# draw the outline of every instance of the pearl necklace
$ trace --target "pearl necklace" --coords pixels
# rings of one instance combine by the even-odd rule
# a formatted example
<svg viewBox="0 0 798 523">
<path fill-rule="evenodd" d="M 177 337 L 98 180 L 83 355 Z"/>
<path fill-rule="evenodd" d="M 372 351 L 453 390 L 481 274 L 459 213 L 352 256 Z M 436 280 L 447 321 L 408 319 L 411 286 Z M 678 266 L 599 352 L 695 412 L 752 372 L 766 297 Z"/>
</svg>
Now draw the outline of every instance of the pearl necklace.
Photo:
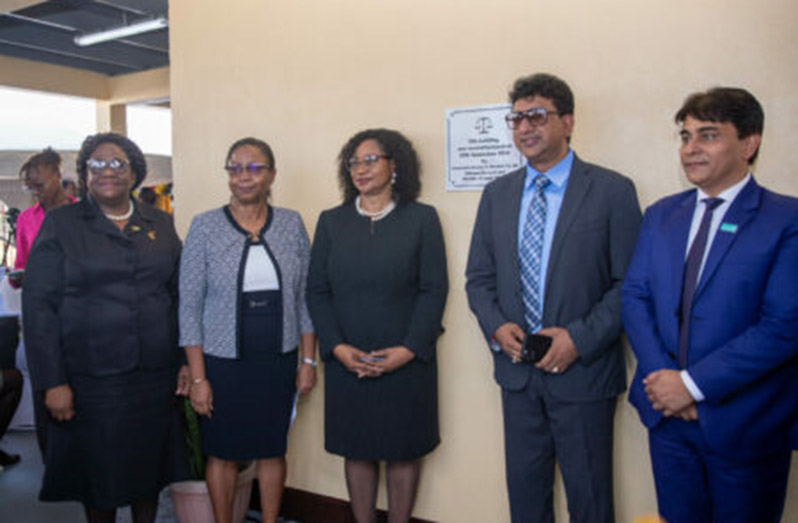
<svg viewBox="0 0 798 523">
<path fill-rule="evenodd" d="M 356 210 L 359 215 L 370 218 L 372 222 L 377 221 L 383 218 L 389 214 L 394 209 L 396 205 L 394 200 L 391 200 L 390 203 L 380 210 L 375 212 L 365 211 L 361 206 L 361 200 L 359 195 L 355 200 L 355 204 Z"/>
<path fill-rule="evenodd" d="M 103 212 L 104 215 L 109 219 L 113 221 L 125 221 L 131 218 L 134 211 L 134 205 L 132 200 L 130 200 L 129 208 L 127 212 L 123 214 L 119 215 L 112 214 Z"/>
</svg>

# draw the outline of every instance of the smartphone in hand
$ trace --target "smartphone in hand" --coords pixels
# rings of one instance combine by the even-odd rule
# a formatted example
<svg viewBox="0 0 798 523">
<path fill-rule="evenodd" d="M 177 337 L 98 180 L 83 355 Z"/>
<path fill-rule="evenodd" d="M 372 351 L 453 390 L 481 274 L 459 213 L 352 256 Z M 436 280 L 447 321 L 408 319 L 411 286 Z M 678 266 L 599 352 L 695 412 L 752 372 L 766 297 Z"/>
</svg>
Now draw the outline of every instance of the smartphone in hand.
<svg viewBox="0 0 798 523">
<path fill-rule="evenodd" d="M 521 354 L 521 360 L 530 363 L 537 363 L 546 355 L 552 343 L 552 338 L 549 336 L 537 334 L 528 334 L 525 339 L 523 348 Z"/>
</svg>

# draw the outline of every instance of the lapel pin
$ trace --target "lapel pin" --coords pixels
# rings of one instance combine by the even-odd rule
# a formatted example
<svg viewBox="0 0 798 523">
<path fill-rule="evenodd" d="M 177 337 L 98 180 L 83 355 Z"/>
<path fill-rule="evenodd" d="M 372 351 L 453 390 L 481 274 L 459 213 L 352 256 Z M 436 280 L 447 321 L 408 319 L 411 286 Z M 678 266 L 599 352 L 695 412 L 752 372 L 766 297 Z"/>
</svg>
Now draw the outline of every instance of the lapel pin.
<svg viewBox="0 0 798 523">
<path fill-rule="evenodd" d="M 736 233 L 738 229 L 738 225 L 724 222 L 725 223 L 721 223 L 720 228 L 722 232 L 732 233 L 732 234 Z"/>
<path fill-rule="evenodd" d="M 156 239 L 156 235 L 154 230 L 151 230 L 147 232 L 147 235 L 149 239 L 154 241 Z"/>
</svg>

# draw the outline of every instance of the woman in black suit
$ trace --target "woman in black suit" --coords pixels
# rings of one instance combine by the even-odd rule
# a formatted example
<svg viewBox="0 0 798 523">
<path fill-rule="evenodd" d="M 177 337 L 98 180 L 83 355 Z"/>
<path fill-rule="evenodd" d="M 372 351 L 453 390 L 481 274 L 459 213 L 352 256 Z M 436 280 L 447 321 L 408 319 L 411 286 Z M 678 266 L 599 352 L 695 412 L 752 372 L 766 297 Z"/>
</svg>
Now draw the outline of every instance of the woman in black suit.
<svg viewBox="0 0 798 523">
<path fill-rule="evenodd" d="M 44 501 L 76 500 L 84 504 L 88 522 L 114 522 L 117 507 L 131 505 L 135 523 L 154 522 L 159 491 L 169 482 L 183 478 L 182 432 L 174 392 L 179 363 L 176 321 L 177 268 L 181 246 L 170 216 L 148 206 L 135 204 L 130 192 L 145 179 L 146 166 L 143 154 L 133 142 L 119 134 L 107 133 L 87 137 L 78 155 L 77 170 L 84 198 L 77 204 L 56 209 L 46 216 L 29 257 L 23 291 L 24 332 L 33 388 L 43 391 L 48 412 L 46 466 L 40 498 Z M 188 386 L 184 380 L 178 387 L 184 393 Z"/>
<path fill-rule="evenodd" d="M 325 448 L 344 457 L 347 485 L 356 522 L 373 523 L 376 517 L 375 509 L 380 461 L 386 462 L 389 515 L 390 523 L 407 522 L 411 517 L 423 457 L 439 444 L 437 393 L 436 339 L 442 331 L 441 320 L 448 289 L 446 258 L 441 228 L 435 208 L 416 201 L 420 188 L 418 157 L 411 143 L 401 134 L 393 130 L 377 129 L 359 132 L 346 143 L 339 156 L 339 177 L 343 191 L 343 204 L 321 214 L 315 233 L 308 279 L 308 303 L 325 364 Z"/>
</svg>

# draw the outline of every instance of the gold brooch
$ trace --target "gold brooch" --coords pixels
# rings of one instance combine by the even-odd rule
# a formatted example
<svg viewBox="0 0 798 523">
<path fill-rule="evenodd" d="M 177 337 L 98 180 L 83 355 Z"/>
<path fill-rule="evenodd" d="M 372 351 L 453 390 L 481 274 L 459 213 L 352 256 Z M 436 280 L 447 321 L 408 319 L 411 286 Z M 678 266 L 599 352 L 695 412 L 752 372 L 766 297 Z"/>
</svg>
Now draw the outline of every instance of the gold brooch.
<svg viewBox="0 0 798 523">
<path fill-rule="evenodd" d="M 156 238 L 156 234 L 154 230 L 151 230 L 147 232 L 147 235 L 149 239 L 154 241 Z"/>
</svg>

